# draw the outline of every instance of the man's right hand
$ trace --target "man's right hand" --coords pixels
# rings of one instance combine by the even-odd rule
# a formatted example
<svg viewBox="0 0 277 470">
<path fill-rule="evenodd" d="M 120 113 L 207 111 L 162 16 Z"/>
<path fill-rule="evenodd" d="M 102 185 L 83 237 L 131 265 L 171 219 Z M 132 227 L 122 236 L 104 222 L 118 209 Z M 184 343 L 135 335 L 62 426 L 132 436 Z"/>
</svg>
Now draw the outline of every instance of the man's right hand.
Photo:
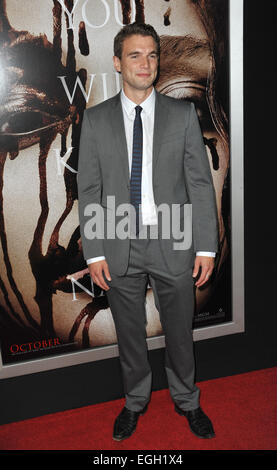
<svg viewBox="0 0 277 470">
<path fill-rule="evenodd" d="M 106 260 L 102 260 L 92 263 L 88 264 L 88 268 L 92 279 L 95 284 L 96 284 L 104 290 L 109 290 L 110 287 L 107 285 L 103 276 L 103 271 L 104 273 L 106 278 L 110 281 L 111 281 L 111 276 L 109 270 L 108 264 L 107 264 Z"/>
</svg>

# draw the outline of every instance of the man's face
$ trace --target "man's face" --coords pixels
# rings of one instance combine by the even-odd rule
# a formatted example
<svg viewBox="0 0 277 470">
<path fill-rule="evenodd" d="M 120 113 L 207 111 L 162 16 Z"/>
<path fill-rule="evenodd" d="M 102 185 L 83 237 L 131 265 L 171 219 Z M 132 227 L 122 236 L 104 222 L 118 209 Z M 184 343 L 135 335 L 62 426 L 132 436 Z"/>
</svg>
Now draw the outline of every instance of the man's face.
<svg viewBox="0 0 277 470">
<path fill-rule="evenodd" d="M 140 90 L 146 90 L 152 87 L 152 85 L 156 78 L 158 66 L 158 57 L 157 46 L 154 40 L 151 36 L 133 35 L 126 38 L 123 42 L 121 59 L 115 56 L 114 59 L 114 64 L 116 71 L 121 73 L 122 77 L 124 90 L 131 93 Z"/>
</svg>

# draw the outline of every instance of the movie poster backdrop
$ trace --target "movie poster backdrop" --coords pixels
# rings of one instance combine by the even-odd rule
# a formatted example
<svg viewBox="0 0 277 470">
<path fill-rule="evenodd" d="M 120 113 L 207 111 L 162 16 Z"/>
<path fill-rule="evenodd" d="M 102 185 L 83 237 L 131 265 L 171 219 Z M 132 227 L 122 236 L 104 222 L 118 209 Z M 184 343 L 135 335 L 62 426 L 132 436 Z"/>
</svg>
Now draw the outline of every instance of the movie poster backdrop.
<svg viewBox="0 0 277 470">
<path fill-rule="evenodd" d="M 136 21 L 153 24 L 161 38 L 160 72 L 156 88 L 161 93 L 183 100 L 194 101 L 198 113 L 212 173 L 216 194 L 220 235 L 220 245 L 213 276 L 205 288 L 197 289 L 194 329 L 232 321 L 231 285 L 229 123 L 229 63 L 228 0 L 0 0 L 0 264 L 0 332 L 2 363 L 6 365 L 56 355 L 117 344 L 115 328 L 105 293 L 92 283 L 82 251 L 78 214 L 78 202 L 76 181 L 80 132 L 84 110 L 119 93 L 122 77 L 112 68 L 113 38 L 123 25 Z M 147 337 L 154 338 L 163 335 L 158 312 L 155 306 L 151 287 L 149 286 L 146 299 Z"/>
</svg>

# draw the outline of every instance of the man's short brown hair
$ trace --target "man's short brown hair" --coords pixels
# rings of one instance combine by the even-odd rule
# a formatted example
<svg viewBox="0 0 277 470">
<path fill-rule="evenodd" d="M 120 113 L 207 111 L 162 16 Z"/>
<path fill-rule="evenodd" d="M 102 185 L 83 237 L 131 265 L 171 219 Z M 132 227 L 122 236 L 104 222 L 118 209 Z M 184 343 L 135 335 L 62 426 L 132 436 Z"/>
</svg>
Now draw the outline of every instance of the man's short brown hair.
<svg viewBox="0 0 277 470">
<path fill-rule="evenodd" d="M 124 40 L 128 37 L 134 35 L 151 36 L 154 40 L 157 46 L 157 50 L 158 56 L 160 53 L 160 40 L 159 36 L 155 30 L 151 25 L 142 23 L 133 23 L 124 26 L 117 34 L 114 39 L 114 55 L 120 59 L 122 54 L 122 45 Z"/>
</svg>

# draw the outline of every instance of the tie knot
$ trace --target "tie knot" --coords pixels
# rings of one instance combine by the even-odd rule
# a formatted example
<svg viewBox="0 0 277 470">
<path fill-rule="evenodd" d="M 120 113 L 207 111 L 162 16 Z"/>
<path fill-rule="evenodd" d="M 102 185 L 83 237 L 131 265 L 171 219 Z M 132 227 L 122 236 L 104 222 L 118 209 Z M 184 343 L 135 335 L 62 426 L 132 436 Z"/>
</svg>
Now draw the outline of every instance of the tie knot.
<svg viewBox="0 0 277 470">
<path fill-rule="evenodd" d="M 137 116 L 141 113 L 142 109 L 142 107 L 138 105 L 135 107 L 136 115 Z"/>
</svg>

